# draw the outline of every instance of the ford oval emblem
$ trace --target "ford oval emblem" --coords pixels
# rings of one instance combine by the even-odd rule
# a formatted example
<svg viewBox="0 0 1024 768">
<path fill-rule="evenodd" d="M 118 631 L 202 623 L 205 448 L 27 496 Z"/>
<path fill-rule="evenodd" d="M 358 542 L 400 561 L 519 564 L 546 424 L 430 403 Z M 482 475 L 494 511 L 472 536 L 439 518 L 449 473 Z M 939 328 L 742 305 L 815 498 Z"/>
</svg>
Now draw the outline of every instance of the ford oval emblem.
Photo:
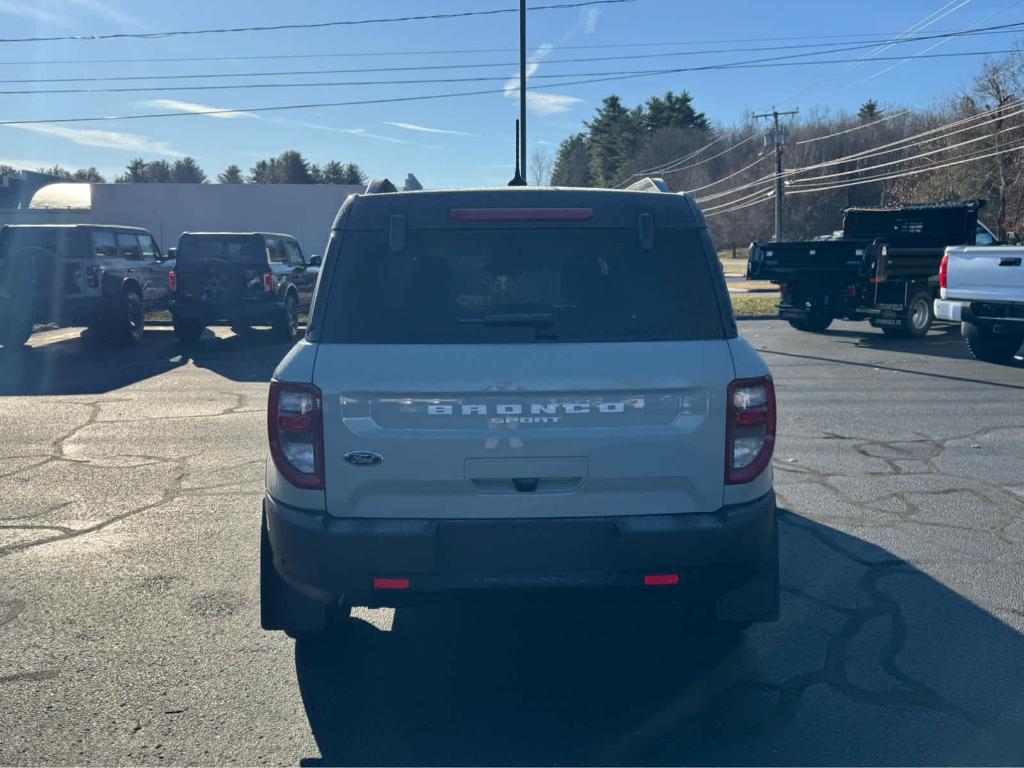
<svg viewBox="0 0 1024 768">
<path fill-rule="evenodd" d="M 374 466 L 383 463 L 383 456 L 379 453 L 367 451 L 352 451 L 344 454 L 344 460 L 350 464 L 357 466 Z"/>
</svg>

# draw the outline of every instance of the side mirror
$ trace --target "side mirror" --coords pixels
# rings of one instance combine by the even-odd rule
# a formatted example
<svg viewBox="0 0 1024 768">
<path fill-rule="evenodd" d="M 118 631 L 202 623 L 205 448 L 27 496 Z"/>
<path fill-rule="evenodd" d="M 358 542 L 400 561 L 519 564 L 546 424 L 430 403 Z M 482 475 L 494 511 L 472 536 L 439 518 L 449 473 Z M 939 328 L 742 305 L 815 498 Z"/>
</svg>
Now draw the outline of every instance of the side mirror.
<svg viewBox="0 0 1024 768">
<path fill-rule="evenodd" d="M 309 257 L 308 262 L 308 266 L 317 266 L 317 267 L 321 265 L 321 256 L 314 254 Z"/>
<path fill-rule="evenodd" d="M 1009 232 L 1007 235 L 1007 243 L 1014 246 L 1019 245 L 1020 241 L 1019 235 L 1015 232 Z"/>
</svg>

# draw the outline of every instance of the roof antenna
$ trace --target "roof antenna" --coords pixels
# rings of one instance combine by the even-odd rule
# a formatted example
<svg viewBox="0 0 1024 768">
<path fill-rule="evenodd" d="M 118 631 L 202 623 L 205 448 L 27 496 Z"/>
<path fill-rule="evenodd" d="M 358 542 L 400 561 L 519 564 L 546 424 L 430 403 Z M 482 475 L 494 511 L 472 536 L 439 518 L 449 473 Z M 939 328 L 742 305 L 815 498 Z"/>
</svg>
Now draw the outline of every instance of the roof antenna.
<svg viewBox="0 0 1024 768">
<path fill-rule="evenodd" d="M 526 25 L 527 19 L 526 0 L 520 0 L 520 16 L 519 20 L 520 44 L 520 76 L 519 80 L 520 106 L 520 118 L 516 124 L 516 167 L 515 176 L 508 186 L 526 186 L 525 167 L 527 151 L 526 136 L 526 86 Z"/>
<path fill-rule="evenodd" d="M 526 186 L 527 184 L 521 172 L 520 151 L 520 121 L 516 119 L 516 135 L 515 168 L 515 173 L 514 177 L 508 184 L 508 186 Z"/>
</svg>

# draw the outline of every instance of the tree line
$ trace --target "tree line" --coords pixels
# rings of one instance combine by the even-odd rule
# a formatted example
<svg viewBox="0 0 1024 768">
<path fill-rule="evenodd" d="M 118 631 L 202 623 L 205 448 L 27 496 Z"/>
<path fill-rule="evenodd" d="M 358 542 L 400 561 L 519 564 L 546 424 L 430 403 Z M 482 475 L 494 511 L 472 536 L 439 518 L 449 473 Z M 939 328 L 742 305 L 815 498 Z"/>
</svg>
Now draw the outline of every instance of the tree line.
<svg viewBox="0 0 1024 768">
<path fill-rule="evenodd" d="M 841 227 L 843 210 L 848 207 L 973 200 L 988 201 L 980 216 L 1000 237 L 1024 227 L 1024 53 L 1019 52 L 986 61 L 968 87 L 927 108 L 906 108 L 867 100 L 853 113 L 802 112 L 801 121 L 788 124 L 784 156 L 785 169 L 807 169 L 786 177 L 784 236 L 789 240 L 829 234 Z M 704 210 L 716 244 L 744 248 L 750 241 L 770 239 L 774 230 L 773 181 L 773 148 L 763 137 L 767 125 L 752 118 L 733 125 L 712 125 L 686 91 L 653 98 L 631 109 L 617 96 L 606 97 L 583 129 L 560 142 L 550 181 L 557 186 L 620 187 L 644 175 L 661 176 L 673 191 L 692 191 Z"/>
<path fill-rule="evenodd" d="M 332 184 L 363 185 L 367 184 L 367 177 L 357 163 L 343 163 L 333 160 L 321 165 L 309 162 L 299 151 L 288 150 L 275 157 L 259 160 L 245 175 L 238 165 L 232 164 L 217 176 L 218 183 L 291 184 Z M 147 161 L 137 157 L 127 164 L 125 171 L 113 180 L 117 183 L 207 183 L 210 179 L 194 158 L 187 156 L 171 162 L 164 160 Z M 70 181 L 98 183 L 106 183 L 104 176 L 94 167 L 72 171 L 56 165 L 49 168 L 40 168 L 39 173 Z M 0 175 L 14 175 L 18 170 L 0 164 Z"/>
</svg>

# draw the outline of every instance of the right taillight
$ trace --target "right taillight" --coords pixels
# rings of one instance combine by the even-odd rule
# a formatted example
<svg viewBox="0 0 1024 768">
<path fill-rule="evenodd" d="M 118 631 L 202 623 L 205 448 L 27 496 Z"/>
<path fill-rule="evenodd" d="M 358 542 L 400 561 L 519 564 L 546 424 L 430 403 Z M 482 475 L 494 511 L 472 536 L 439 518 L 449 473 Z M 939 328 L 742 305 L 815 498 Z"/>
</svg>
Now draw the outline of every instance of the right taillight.
<svg viewBox="0 0 1024 768">
<path fill-rule="evenodd" d="M 752 481 L 766 469 L 771 460 L 775 441 L 776 423 L 776 408 L 774 387 L 771 377 L 735 380 L 729 385 L 727 395 L 726 475 L 726 484 L 739 484 Z"/>
<path fill-rule="evenodd" d="M 177 287 L 177 280 L 176 273 L 173 269 L 168 272 L 168 286 L 170 291 L 176 291 Z"/>
<path fill-rule="evenodd" d="M 948 273 L 949 255 L 947 251 L 943 256 L 940 266 L 939 275 L 939 285 L 941 289 L 947 289 L 948 285 Z"/>
<path fill-rule="evenodd" d="M 314 490 L 324 490 L 323 432 L 322 427 L 322 402 L 320 390 L 313 385 L 288 383 L 271 381 L 268 409 L 268 430 L 271 453 L 275 466 L 288 481 L 299 488 Z"/>
</svg>

